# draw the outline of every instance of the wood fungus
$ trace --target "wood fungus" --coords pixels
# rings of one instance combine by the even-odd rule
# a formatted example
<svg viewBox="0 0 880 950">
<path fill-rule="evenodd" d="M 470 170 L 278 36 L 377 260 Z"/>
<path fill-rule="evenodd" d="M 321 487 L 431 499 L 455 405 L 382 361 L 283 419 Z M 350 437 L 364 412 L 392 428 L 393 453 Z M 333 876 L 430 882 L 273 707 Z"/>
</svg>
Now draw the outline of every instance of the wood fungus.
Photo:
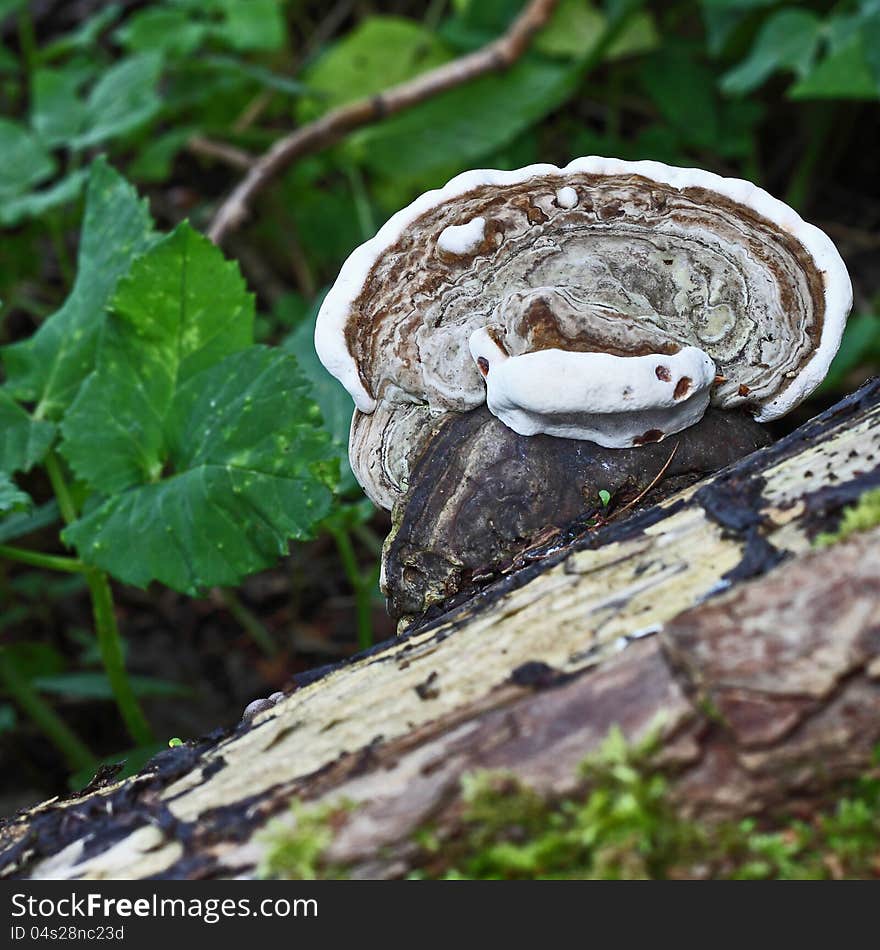
<svg viewBox="0 0 880 950">
<path fill-rule="evenodd" d="M 350 449 L 353 471 L 376 504 L 394 510 L 397 536 L 415 486 L 412 479 L 436 453 L 431 443 L 467 425 L 457 417 L 480 409 L 483 429 L 492 414 L 519 452 L 515 464 L 543 471 L 527 506 L 537 511 L 564 490 L 549 458 L 592 451 L 657 452 L 656 442 L 690 438 L 711 405 L 735 432 L 729 442 L 747 452 L 757 439 L 752 423 L 776 419 L 804 400 L 821 382 L 839 345 L 853 296 L 847 270 L 830 239 L 787 206 L 748 182 L 660 164 L 587 157 L 561 168 L 538 164 L 514 171 L 478 170 L 464 173 L 396 214 L 346 261 L 319 314 L 315 342 L 322 363 L 346 386 L 356 402 Z M 693 471 L 707 472 L 729 461 L 730 446 L 704 446 L 704 458 L 691 460 Z M 426 557 L 457 560 L 460 538 L 434 536 Z M 451 593 L 445 585 L 404 598 L 406 613 Z M 386 546 L 385 585 L 394 604 L 399 579 L 388 569 L 393 540 Z M 517 527 L 519 544 L 548 524 L 526 524 Z M 492 525 L 506 518 L 502 478 Z M 464 460 L 471 479 L 501 477 Z M 474 453 L 476 443 L 460 435 L 459 453 Z M 541 463 L 536 443 L 513 438 L 542 436 Z M 461 518 L 451 519 L 448 530 L 462 532 Z M 644 461 L 648 480 L 654 455 Z M 498 559 L 510 552 L 502 543 Z"/>
</svg>

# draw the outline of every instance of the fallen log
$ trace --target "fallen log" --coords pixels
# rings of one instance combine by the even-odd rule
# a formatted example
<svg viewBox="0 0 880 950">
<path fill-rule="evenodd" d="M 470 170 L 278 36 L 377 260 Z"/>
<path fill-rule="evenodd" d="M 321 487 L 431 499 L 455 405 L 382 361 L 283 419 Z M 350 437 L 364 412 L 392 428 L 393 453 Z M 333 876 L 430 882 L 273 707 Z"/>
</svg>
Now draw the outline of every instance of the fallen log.
<svg viewBox="0 0 880 950">
<path fill-rule="evenodd" d="M 874 381 L 778 442 L 640 513 L 574 538 L 553 540 L 529 562 L 474 594 L 469 600 L 342 665 L 304 675 L 286 699 L 237 728 L 159 754 L 139 775 L 121 782 L 97 781 L 76 797 L 48 800 L 0 826 L 0 875 L 39 878 L 191 878 L 253 876 L 266 851 L 266 823 L 288 814 L 290 801 L 349 803 L 328 847 L 328 858 L 354 876 L 382 877 L 406 874 L 414 854 L 413 833 L 428 820 L 438 823 L 455 807 L 462 775 L 476 769 L 504 769 L 543 792 L 562 793 L 574 780 L 578 764 L 616 725 L 633 741 L 660 728 L 663 760 L 681 813 L 715 820 L 771 810 L 800 797 L 811 798 L 864 768 L 880 736 L 880 530 L 865 531 L 829 547 L 813 549 L 818 534 L 836 530 L 844 510 L 880 484 L 880 381 Z"/>
</svg>

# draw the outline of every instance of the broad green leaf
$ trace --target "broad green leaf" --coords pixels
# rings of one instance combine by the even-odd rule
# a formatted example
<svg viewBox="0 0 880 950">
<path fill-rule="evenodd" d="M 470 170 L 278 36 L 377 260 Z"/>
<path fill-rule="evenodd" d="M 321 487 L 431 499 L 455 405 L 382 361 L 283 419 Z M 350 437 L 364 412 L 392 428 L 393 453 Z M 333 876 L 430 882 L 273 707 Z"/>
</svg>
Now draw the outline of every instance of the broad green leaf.
<svg viewBox="0 0 880 950">
<path fill-rule="evenodd" d="M 353 409 L 352 399 L 348 392 L 321 364 L 314 347 L 314 336 L 317 314 L 325 293 L 321 293 L 315 301 L 310 313 L 287 337 L 282 345 L 282 349 L 296 357 L 299 368 L 310 384 L 309 394 L 319 406 L 325 427 L 329 432 L 340 466 L 340 491 L 345 492 L 357 489 L 357 484 L 348 462 L 348 445 Z"/>
<path fill-rule="evenodd" d="M 9 473 L 28 470 L 42 460 L 54 440 L 56 428 L 54 424 L 44 421 L 35 420 L 4 390 L 0 389 L 0 470 Z"/>
<path fill-rule="evenodd" d="M 134 258 L 148 247 L 152 240 L 152 225 L 146 205 L 120 175 L 102 160 L 97 160 L 91 168 L 79 254 L 77 278 L 72 291 L 62 308 L 44 322 L 31 339 L 3 348 L 2 355 L 7 375 L 7 386 L 17 399 L 38 404 L 34 414 L 37 419 L 57 419 L 73 399 L 82 382 L 94 367 L 97 343 L 104 325 L 104 310 L 119 278 L 128 271 Z"/>
<path fill-rule="evenodd" d="M 208 31 L 207 23 L 194 19 L 193 12 L 181 7 L 157 6 L 144 9 L 127 20 L 116 32 L 116 37 L 123 46 L 136 53 L 157 52 L 173 56 L 183 56 L 193 52 L 201 45 Z"/>
<path fill-rule="evenodd" d="M 550 20 L 537 36 L 534 42 L 535 48 L 548 55 L 585 59 L 602 39 L 609 19 L 599 10 L 585 0 L 562 0 Z M 632 16 L 605 54 L 606 61 L 647 51 L 657 46 L 658 37 L 652 16 L 646 12 Z"/>
<path fill-rule="evenodd" d="M 56 208 L 68 204 L 78 198 L 89 177 L 88 170 L 80 169 L 57 181 L 49 187 L 42 190 L 29 192 L 6 200 L 0 206 L 0 224 L 7 226 L 14 226 L 25 220 L 36 218 Z"/>
<path fill-rule="evenodd" d="M 77 66 L 63 68 L 44 68 L 36 70 L 32 79 L 32 94 L 31 125 L 46 145 L 52 146 L 72 141 L 80 132 L 87 116 L 87 109 L 79 94 L 79 90 L 88 77 L 88 72 Z"/>
<path fill-rule="evenodd" d="M 28 511 L 32 506 L 32 499 L 14 483 L 8 473 L 0 471 L 0 515 L 5 515 L 11 512 Z"/>
<path fill-rule="evenodd" d="M 754 22 L 754 15 L 757 10 L 777 4 L 781 0 L 702 0 L 702 15 L 706 33 L 706 45 L 708 53 L 713 57 L 719 56 L 732 38 L 739 30 Z"/>
<path fill-rule="evenodd" d="M 143 587 L 155 579 L 177 590 L 195 594 L 206 586 L 234 584 L 251 572 L 268 567 L 287 550 L 288 539 L 304 539 L 331 508 L 334 452 L 327 434 L 321 429 L 319 408 L 308 399 L 308 385 L 290 355 L 256 346 L 230 355 L 211 368 L 192 376 L 176 395 L 170 415 L 169 456 L 164 478 L 157 482 L 134 486 L 110 497 L 65 530 L 63 539 L 77 548 L 81 557 L 124 581 Z"/>
<path fill-rule="evenodd" d="M 726 93 L 739 94 L 749 92 L 761 85 L 772 73 L 781 70 L 793 71 L 798 77 L 804 77 L 810 70 L 822 32 L 822 23 L 816 14 L 808 10 L 788 8 L 777 12 L 765 21 L 746 59 L 722 78 L 721 87 Z"/>
<path fill-rule="evenodd" d="M 24 192 L 48 178 L 55 170 L 55 161 L 35 136 L 18 123 L 0 117 L 0 154 L 2 158 L 0 165 L 0 203 Z"/>
<path fill-rule="evenodd" d="M 607 20 L 603 13 L 584 0 L 561 0 L 548 23 L 536 36 L 534 42 L 535 48 L 549 55 L 580 56 L 592 49 L 605 28 Z"/>
<path fill-rule="evenodd" d="M 251 344 L 253 337 L 254 305 L 236 264 L 224 260 L 222 252 L 185 222 L 136 261 L 129 274 L 118 283 L 94 374 L 86 381 L 64 419 L 62 452 L 76 475 L 97 491 L 112 492 L 159 477 L 167 458 L 167 420 L 176 394 L 192 377 L 224 357 Z"/>
<path fill-rule="evenodd" d="M 452 7 L 453 15 L 442 24 L 440 31 L 445 39 L 459 50 L 464 52 L 472 50 L 489 42 L 504 32 L 524 6 L 525 0 L 454 0 Z"/>
<path fill-rule="evenodd" d="M 273 51 L 283 47 L 286 34 L 285 23 L 281 8 L 281 0 L 214 0 L 214 5 L 222 12 L 224 19 L 222 26 L 214 32 L 232 47 L 244 51 L 260 50 Z"/>
<path fill-rule="evenodd" d="M 486 76 L 447 92 L 351 137 L 350 146 L 363 163 L 381 177 L 398 177 L 404 180 L 453 165 L 459 168 L 468 167 L 477 159 L 510 143 L 525 129 L 565 102 L 575 89 L 579 78 L 578 65 L 530 58 L 522 60 L 502 75 Z"/>
<path fill-rule="evenodd" d="M 299 107 L 300 119 L 307 120 L 347 102 L 376 94 L 387 88 L 447 61 L 452 56 L 435 35 L 413 21 L 391 16 L 373 16 L 365 19 L 351 32 L 333 46 L 305 73 L 304 80 L 314 96 L 304 100 Z"/>
<path fill-rule="evenodd" d="M 815 67 L 808 75 L 789 90 L 789 96 L 793 99 L 846 98 L 857 99 L 876 99 L 880 93 L 867 61 L 862 37 L 858 35 L 845 45 L 832 52 Z"/>
<path fill-rule="evenodd" d="M 102 672 L 74 672 L 35 677 L 32 682 L 33 686 L 42 692 L 78 698 L 93 699 L 113 699 L 114 695 L 107 675 Z M 191 690 L 184 685 L 147 676 L 129 675 L 129 681 L 134 693 L 139 696 L 178 696 L 190 694 Z"/>
<path fill-rule="evenodd" d="M 157 113 L 161 104 L 156 88 L 162 64 L 161 56 L 154 53 L 143 53 L 121 60 L 105 72 L 91 90 L 86 103 L 85 130 L 70 143 L 77 148 L 85 148 L 132 131 L 145 123 Z"/>
</svg>

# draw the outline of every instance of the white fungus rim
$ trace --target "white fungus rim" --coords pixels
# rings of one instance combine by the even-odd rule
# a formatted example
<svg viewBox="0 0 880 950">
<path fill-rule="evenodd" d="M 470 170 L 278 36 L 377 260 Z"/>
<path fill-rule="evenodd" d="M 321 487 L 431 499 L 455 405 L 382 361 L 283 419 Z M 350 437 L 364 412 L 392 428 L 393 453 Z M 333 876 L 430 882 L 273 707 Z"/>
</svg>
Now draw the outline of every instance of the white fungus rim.
<svg viewBox="0 0 880 950">
<path fill-rule="evenodd" d="M 355 249 L 345 261 L 318 314 L 314 343 L 321 362 L 348 390 L 361 412 L 372 413 L 377 403 L 362 384 L 355 359 L 348 350 L 345 331 L 353 303 L 357 300 L 376 261 L 399 240 L 404 231 L 425 213 L 485 185 L 508 186 L 524 183 L 531 178 L 577 174 L 613 176 L 635 175 L 681 190 L 701 187 L 747 207 L 796 239 L 808 251 L 823 279 L 825 309 L 820 343 L 798 374 L 777 396 L 762 405 L 754 417 L 761 422 L 779 418 L 806 398 L 822 381 L 839 346 L 852 301 L 852 285 L 845 265 L 831 239 L 821 229 L 804 221 L 796 211 L 754 184 L 742 179 L 726 178 L 705 170 L 671 166 L 653 161 L 632 161 L 594 156 L 578 158 L 561 168 L 551 164 L 535 164 L 514 170 L 475 169 L 458 174 L 442 188 L 426 192 L 390 218 L 374 237 Z"/>
</svg>

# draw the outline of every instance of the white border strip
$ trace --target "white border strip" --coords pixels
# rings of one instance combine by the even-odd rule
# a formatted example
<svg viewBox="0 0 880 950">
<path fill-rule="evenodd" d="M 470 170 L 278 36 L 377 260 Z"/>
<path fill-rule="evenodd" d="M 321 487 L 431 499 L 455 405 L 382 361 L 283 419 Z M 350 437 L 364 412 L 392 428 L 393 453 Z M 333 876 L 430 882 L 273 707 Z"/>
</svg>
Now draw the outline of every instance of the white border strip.
<svg viewBox="0 0 880 950">
<path fill-rule="evenodd" d="M 393 215 L 372 239 L 355 249 L 344 263 L 319 312 L 315 331 L 315 346 L 322 363 L 345 386 L 362 412 L 373 412 L 377 402 L 363 387 L 354 358 L 346 346 L 345 331 L 352 305 L 359 296 L 373 266 L 411 224 L 428 211 L 484 185 L 511 186 L 535 177 L 561 177 L 577 173 L 612 176 L 635 175 L 682 190 L 691 187 L 705 188 L 749 208 L 797 239 L 813 258 L 824 280 L 825 310 L 821 342 L 797 378 L 754 416 L 759 422 L 778 418 L 805 399 L 822 381 L 839 346 L 852 301 L 852 288 L 847 269 L 831 239 L 820 229 L 804 221 L 796 211 L 757 186 L 743 179 L 725 178 L 703 169 L 673 167 L 655 161 L 630 161 L 592 156 L 579 158 L 562 168 L 549 164 L 536 164 L 509 171 L 482 169 L 469 170 L 451 179 L 443 188 L 426 192 L 405 208 Z"/>
</svg>

